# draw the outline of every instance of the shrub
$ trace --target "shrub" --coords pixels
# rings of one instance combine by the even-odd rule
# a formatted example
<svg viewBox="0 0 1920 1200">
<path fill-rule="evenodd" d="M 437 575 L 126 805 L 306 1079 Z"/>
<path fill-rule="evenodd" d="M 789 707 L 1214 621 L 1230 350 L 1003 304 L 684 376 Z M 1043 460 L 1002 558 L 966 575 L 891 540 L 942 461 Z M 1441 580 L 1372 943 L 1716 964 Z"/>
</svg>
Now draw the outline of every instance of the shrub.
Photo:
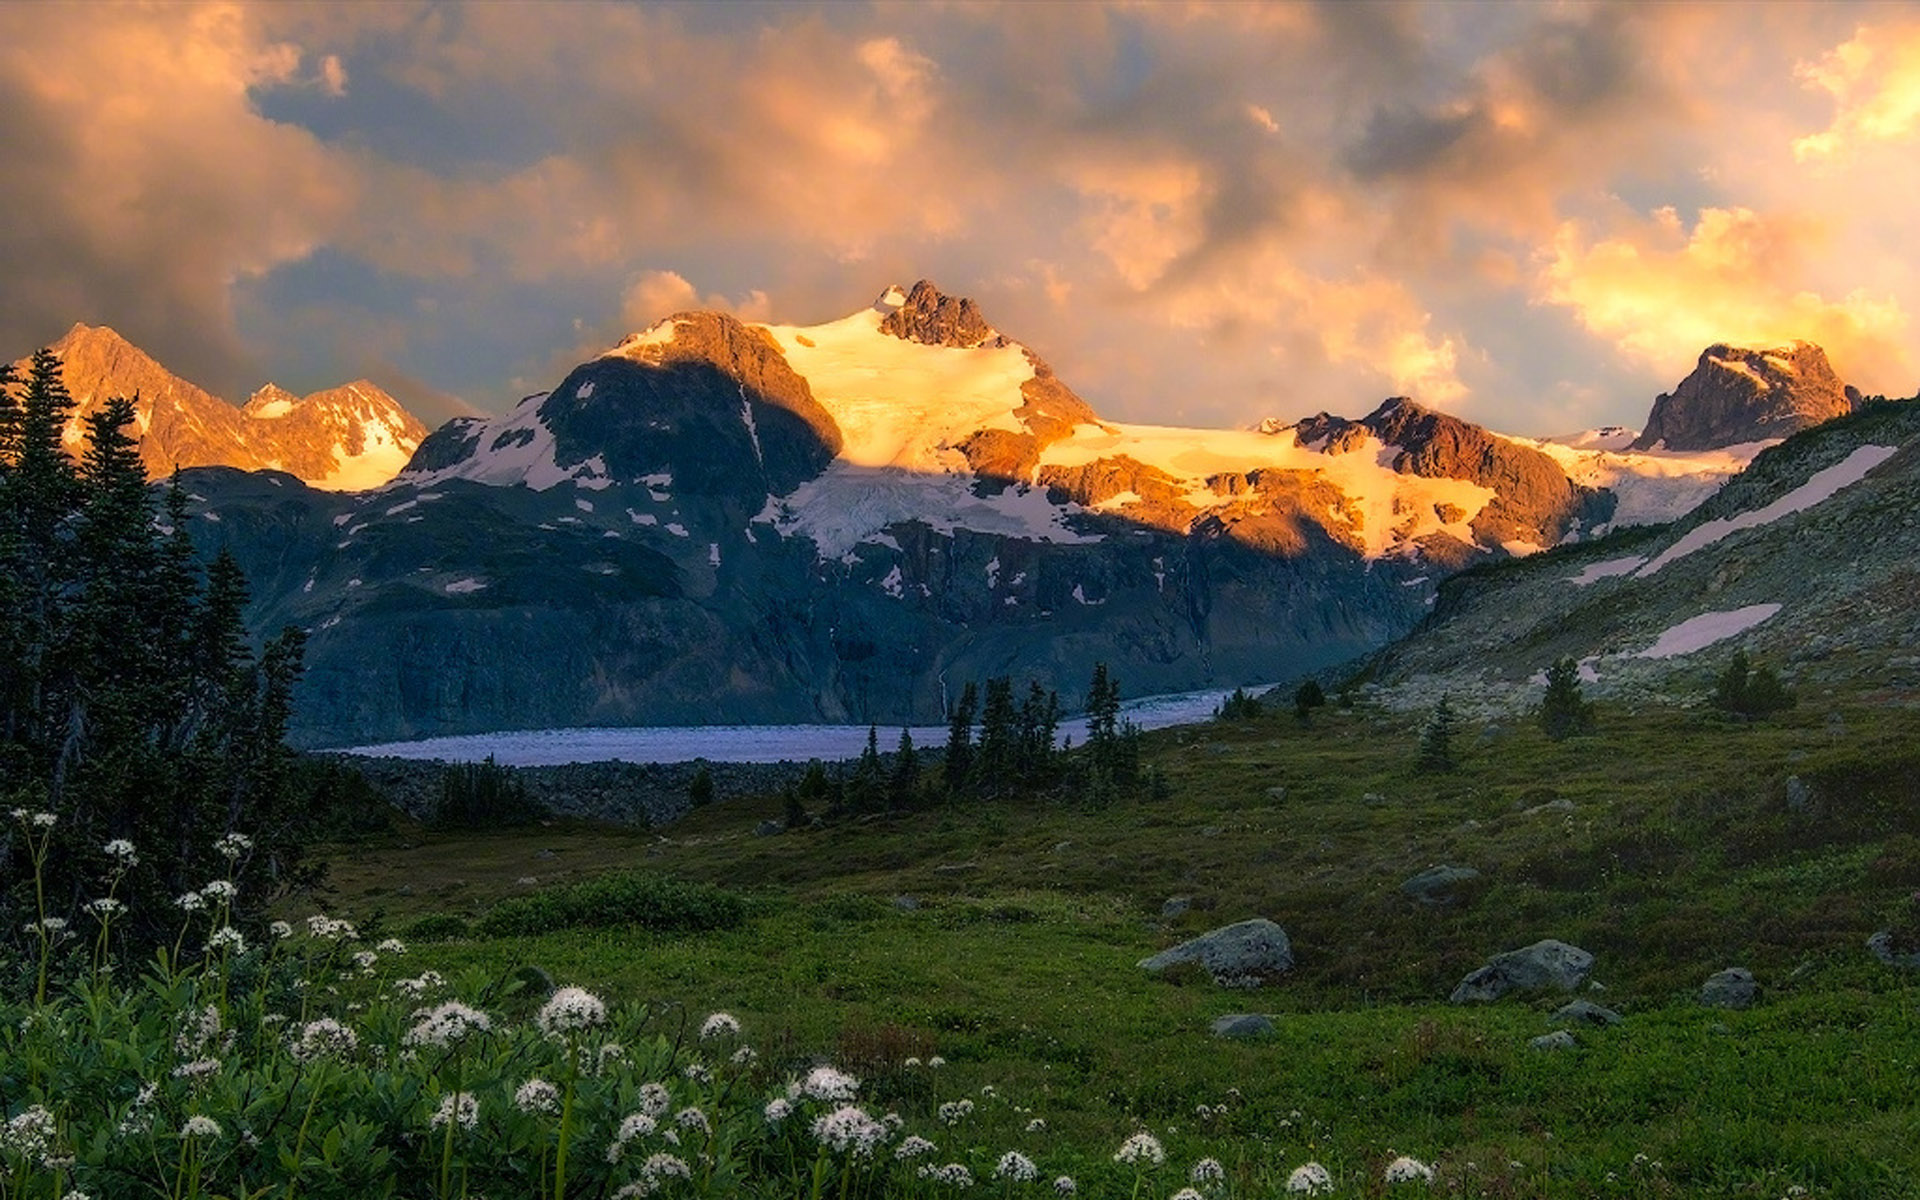
<svg viewBox="0 0 1920 1200">
<path fill-rule="evenodd" d="M 431 914 L 415 921 L 407 927 L 406 935 L 409 940 L 426 942 L 454 940 L 469 937 L 470 927 L 465 919 L 452 914 Z"/>
<path fill-rule="evenodd" d="M 1327 705 L 1327 698 L 1323 689 L 1316 680 L 1309 679 L 1302 682 L 1294 693 L 1293 702 L 1296 718 L 1303 724 L 1310 721 L 1312 709 Z"/>
<path fill-rule="evenodd" d="M 1736 651 L 1718 680 L 1711 698 L 1713 706 L 1732 715 L 1749 719 L 1758 718 L 1794 707 L 1798 698 L 1783 685 L 1775 671 L 1767 666 L 1753 667 L 1744 651 Z"/>
<path fill-rule="evenodd" d="M 1251 695 L 1243 688 L 1236 688 L 1222 703 L 1216 711 L 1215 718 L 1225 721 L 1250 720 L 1260 717 L 1263 712 L 1263 706 L 1257 698 Z"/>
<path fill-rule="evenodd" d="M 1452 740 L 1455 730 L 1455 722 L 1449 697 L 1443 695 L 1421 732 L 1417 768 L 1423 772 L 1450 772 L 1456 767 L 1452 749 Z"/>
<path fill-rule="evenodd" d="M 523 781 L 512 768 L 500 765 L 489 755 L 483 762 L 449 764 L 442 775 L 440 796 L 435 807 L 434 824 L 451 828 L 493 828 L 536 823 L 548 815 L 544 807 L 530 797 Z"/>
<path fill-rule="evenodd" d="M 566 929 L 635 926 L 661 932 L 707 932 L 737 928 L 746 920 L 746 901 L 738 894 L 715 886 L 646 873 L 635 872 L 608 875 L 500 901 L 473 926 L 482 936 L 532 936 Z"/>
</svg>

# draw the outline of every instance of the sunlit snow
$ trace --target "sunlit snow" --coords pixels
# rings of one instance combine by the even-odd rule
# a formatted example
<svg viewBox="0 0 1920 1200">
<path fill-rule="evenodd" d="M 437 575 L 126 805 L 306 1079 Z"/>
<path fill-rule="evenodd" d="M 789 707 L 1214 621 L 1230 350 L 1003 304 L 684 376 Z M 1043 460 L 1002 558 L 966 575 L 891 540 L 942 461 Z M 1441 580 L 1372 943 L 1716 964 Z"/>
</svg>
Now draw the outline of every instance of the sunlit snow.
<svg viewBox="0 0 1920 1200">
<path fill-rule="evenodd" d="M 1771 603 L 1748 606 L 1737 610 L 1705 613 L 1681 622 L 1662 633 L 1651 648 L 1638 652 L 1637 657 L 1663 659 L 1692 653 L 1725 639 L 1741 633 L 1771 618 L 1781 611 L 1781 604 Z"/>
</svg>

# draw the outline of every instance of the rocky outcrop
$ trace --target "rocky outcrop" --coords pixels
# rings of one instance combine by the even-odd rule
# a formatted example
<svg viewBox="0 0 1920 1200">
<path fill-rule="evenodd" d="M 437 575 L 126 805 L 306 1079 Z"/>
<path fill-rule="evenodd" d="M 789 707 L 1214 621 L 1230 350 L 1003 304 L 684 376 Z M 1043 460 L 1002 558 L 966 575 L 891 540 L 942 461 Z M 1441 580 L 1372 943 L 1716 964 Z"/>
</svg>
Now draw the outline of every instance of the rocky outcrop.
<svg viewBox="0 0 1920 1200">
<path fill-rule="evenodd" d="M 1216 984 L 1224 987 L 1253 988 L 1271 982 L 1292 969 L 1294 959 L 1286 932 L 1272 921 L 1256 917 L 1214 930 L 1143 960 L 1137 965 L 1155 975 L 1175 966 L 1192 963 L 1205 970 Z"/>
<path fill-rule="evenodd" d="M 1008 341 L 990 326 L 973 299 L 944 295 L 931 280 L 921 279 L 908 290 L 903 303 L 884 318 L 881 324 L 882 331 L 903 339 L 929 345 L 968 349 L 985 346 L 1004 346 Z"/>
<path fill-rule="evenodd" d="M 178 377 L 110 328 L 77 324 L 50 348 L 61 358 L 64 383 L 76 403 L 69 425 L 69 444 L 78 445 L 86 418 L 115 396 L 136 397 L 138 451 L 150 478 L 164 478 L 177 467 L 225 466 L 246 470 L 281 470 L 319 488 L 352 489 L 379 486 L 398 472 L 429 431 L 382 389 L 365 380 L 301 397 L 268 383 L 241 409 Z M 15 364 L 24 375 L 26 362 Z"/>
<path fill-rule="evenodd" d="M 1553 939 L 1546 939 L 1529 946 L 1495 955 L 1482 967 L 1468 974 L 1450 995 L 1450 1002 L 1457 1004 L 1492 1002 L 1513 991 L 1573 990 L 1586 981 L 1595 959 L 1590 952 Z"/>
<path fill-rule="evenodd" d="M 1642 433 L 1632 444 L 1631 449 L 1705 450 L 1769 439 L 1782 438 L 1856 409 L 1860 394 L 1837 378 L 1823 350 L 1812 342 L 1798 341 L 1775 348 L 1742 348 L 1718 343 L 1703 351 L 1694 370 L 1670 393 L 1656 398 Z"/>
</svg>

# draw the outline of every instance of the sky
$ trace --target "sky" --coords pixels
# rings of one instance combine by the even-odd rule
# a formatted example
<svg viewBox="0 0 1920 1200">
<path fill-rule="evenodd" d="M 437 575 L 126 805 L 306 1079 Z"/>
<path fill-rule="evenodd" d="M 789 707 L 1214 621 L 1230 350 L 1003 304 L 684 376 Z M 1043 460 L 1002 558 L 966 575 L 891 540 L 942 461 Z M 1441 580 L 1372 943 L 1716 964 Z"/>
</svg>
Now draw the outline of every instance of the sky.
<svg viewBox="0 0 1920 1200">
<path fill-rule="evenodd" d="M 1032 347 L 1108 419 L 1223 427 L 1329 411 L 1355 417 L 1398 394 L 1508 432 L 1541 435 L 1643 421 L 1654 394 L 1674 387 L 1709 344 L 1815 340 L 1863 391 L 1910 395 L 1919 383 L 1920 5 L 1840 3 L 871 3 L 0 4 L 0 350 L 10 359 L 82 322 L 111 325 L 176 372 L 238 403 L 269 378 L 301 392 L 366 375 L 428 420 L 503 409 L 629 333 L 687 307 L 800 324 L 835 319 L 918 277 L 977 300 L 998 329 Z"/>
</svg>

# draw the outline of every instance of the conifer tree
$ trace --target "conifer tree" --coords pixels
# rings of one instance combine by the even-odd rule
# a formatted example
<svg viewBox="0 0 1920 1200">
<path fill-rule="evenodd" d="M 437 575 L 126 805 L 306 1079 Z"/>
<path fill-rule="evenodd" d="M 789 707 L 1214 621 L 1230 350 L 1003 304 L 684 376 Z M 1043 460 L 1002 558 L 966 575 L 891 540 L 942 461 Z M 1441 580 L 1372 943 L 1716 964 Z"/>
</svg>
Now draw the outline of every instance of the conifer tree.
<svg viewBox="0 0 1920 1200">
<path fill-rule="evenodd" d="M 959 699 L 953 706 L 949 714 L 949 734 L 942 768 L 945 786 L 950 796 L 959 794 L 969 782 L 973 758 L 972 728 L 978 701 L 976 685 L 969 681 L 963 688 Z"/>
<path fill-rule="evenodd" d="M 698 759 L 695 764 L 695 769 L 688 785 L 688 801 L 694 807 L 703 807 L 713 802 L 715 795 L 715 785 L 710 767 L 704 759 Z"/>
<path fill-rule="evenodd" d="M 1593 727 L 1593 705 L 1582 698 L 1579 686 L 1578 665 L 1571 657 L 1563 657 L 1550 666 L 1546 675 L 1547 689 L 1539 715 L 1544 731 L 1551 740 L 1559 741 L 1571 736 L 1591 732 Z"/>
<path fill-rule="evenodd" d="M 987 680 L 981 715 L 979 737 L 969 775 L 972 790 L 979 795 L 998 796 L 1007 794 L 1016 782 L 1017 750 L 1016 712 L 1013 704 L 1011 678 L 1003 676 Z"/>
<path fill-rule="evenodd" d="M 1449 697 L 1444 693 L 1422 730 L 1419 747 L 1418 769 L 1424 772 L 1445 773 L 1455 769 L 1452 741 L 1455 730 L 1455 721 Z"/>
<path fill-rule="evenodd" d="M 1033 788 L 1045 788 L 1053 784 L 1055 773 L 1055 742 L 1061 717 L 1061 704 L 1057 693 L 1044 689 L 1038 680 L 1030 680 L 1028 692 L 1021 706 L 1017 723 L 1017 772 L 1024 785 Z"/>
<path fill-rule="evenodd" d="M 1294 694 L 1293 703 L 1296 719 L 1303 725 L 1310 723 L 1312 709 L 1326 705 L 1327 699 L 1324 690 L 1316 680 L 1308 679 L 1300 684 Z"/>
<path fill-rule="evenodd" d="M 920 776 L 920 766 L 909 728 L 902 726 L 893 766 L 888 781 L 888 797 L 890 806 L 896 810 L 902 810 L 911 807 Z"/>
<path fill-rule="evenodd" d="M 876 812 L 881 808 L 886 790 L 885 775 L 877 746 L 877 726 L 870 726 L 867 740 L 845 789 L 847 808 L 856 813 Z"/>
</svg>

